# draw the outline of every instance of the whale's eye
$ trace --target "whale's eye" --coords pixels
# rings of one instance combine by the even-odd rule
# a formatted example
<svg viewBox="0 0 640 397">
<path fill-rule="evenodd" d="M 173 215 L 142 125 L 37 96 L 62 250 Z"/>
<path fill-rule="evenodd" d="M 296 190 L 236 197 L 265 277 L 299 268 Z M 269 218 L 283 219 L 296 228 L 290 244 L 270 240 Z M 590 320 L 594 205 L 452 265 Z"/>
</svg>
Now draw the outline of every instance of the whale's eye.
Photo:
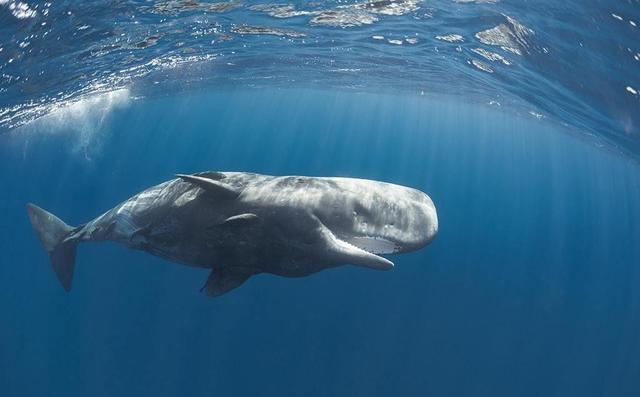
<svg viewBox="0 0 640 397">
<path fill-rule="evenodd" d="M 354 212 L 355 212 L 362 215 L 362 216 L 369 217 L 371 216 L 371 211 L 360 203 L 355 203 L 354 206 Z"/>
</svg>

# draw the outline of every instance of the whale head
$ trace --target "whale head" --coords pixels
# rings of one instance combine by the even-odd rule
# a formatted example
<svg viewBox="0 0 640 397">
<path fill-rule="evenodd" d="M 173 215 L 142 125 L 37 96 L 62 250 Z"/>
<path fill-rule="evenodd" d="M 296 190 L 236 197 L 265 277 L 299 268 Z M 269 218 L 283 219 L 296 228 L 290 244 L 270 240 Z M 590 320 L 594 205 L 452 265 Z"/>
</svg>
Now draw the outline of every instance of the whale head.
<svg viewBox="0 0 640 397">
<path fill-rule="evenodd" d="M 438 233 L 438 221 L 436 209 L 430 197 L 418 190 L 393 184 L 359 179 L 341 178 L 332 178 L 341 194 L 337 195 L 326 194 L 316 210 L 317 216 L 336 238 L 352 246 L 373 254 L 390 254 L 408 252 L 420 249 L 430 243 Z"/>
</svg>

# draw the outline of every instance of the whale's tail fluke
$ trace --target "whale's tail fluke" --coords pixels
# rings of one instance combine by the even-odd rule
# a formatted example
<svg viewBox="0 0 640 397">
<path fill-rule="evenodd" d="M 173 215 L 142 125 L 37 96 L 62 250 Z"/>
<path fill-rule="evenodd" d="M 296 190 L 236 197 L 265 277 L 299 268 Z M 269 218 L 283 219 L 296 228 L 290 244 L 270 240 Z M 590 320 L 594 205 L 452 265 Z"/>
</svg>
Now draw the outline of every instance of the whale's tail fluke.
<svg viewBox="0 0 640 397">
<path fill-rule="evenodd" d="M 77 240 L 69 238 L 77 228 L 68 225 L 54 215 L 33 204 L 29 203 L 27 209 L 30 221 L 39 239 L 47 251 L 51 260 L 53 269 L 57 277 L 65 290 L 70 292 L 74 271 L 76 254 Z"/>
</svg>

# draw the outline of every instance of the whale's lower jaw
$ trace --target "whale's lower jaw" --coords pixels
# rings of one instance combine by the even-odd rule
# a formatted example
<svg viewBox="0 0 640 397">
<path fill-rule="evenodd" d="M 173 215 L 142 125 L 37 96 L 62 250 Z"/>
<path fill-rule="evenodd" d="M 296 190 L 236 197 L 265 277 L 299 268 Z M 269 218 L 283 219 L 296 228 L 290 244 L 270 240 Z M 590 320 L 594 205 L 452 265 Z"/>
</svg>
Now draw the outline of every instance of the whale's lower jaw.
<svg viewBox="0 0 640 397">
<path fill-rule="evenodd" d="M 335 263 L 342 264 L 350 264 L 369 268 L 377 270 L 387 270 L 393 268 L 395 264 L 387 259 L 370 252 L 337 237 L 332 231 L 316 218 L 314 217 L 318 225 L 319 237 L 324 243 L 324 248 L 328 259 Z"/>
</svg>

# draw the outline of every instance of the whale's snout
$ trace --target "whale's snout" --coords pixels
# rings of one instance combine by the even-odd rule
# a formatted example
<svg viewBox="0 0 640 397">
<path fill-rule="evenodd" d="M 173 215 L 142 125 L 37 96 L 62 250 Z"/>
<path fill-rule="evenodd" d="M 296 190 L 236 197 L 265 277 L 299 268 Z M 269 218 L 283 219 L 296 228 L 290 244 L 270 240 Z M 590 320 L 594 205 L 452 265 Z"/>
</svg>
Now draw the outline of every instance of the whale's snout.
<svg viewBox="0 0 640 397">
<path fill-rule="evenodd" d="M 431 202 L 430 207 L 426 210 L 428 221 L 427 219 L 425 230 L 425 238 L 426 242 L 425 245 L 433 241 L 437 235 L 439 226 L 438 222 L 438 218 L 436 209 L 430 199 L 429 201 Z"/>
<path fill-rule="evenodd" d="M 413 249 L 418 249 L 427 245 L 433 241 L 437 235 L 439 226 L 436 208 L 430 197 L 424 193 L 420 192 L 420 198 L 417 202 L 413 216 L 415 217 L 413 224 L 416 230 L 411 234 L 417 237 L 417 241 L 414 241 L 413 244 L 408 244 Z"/>
</svg>

